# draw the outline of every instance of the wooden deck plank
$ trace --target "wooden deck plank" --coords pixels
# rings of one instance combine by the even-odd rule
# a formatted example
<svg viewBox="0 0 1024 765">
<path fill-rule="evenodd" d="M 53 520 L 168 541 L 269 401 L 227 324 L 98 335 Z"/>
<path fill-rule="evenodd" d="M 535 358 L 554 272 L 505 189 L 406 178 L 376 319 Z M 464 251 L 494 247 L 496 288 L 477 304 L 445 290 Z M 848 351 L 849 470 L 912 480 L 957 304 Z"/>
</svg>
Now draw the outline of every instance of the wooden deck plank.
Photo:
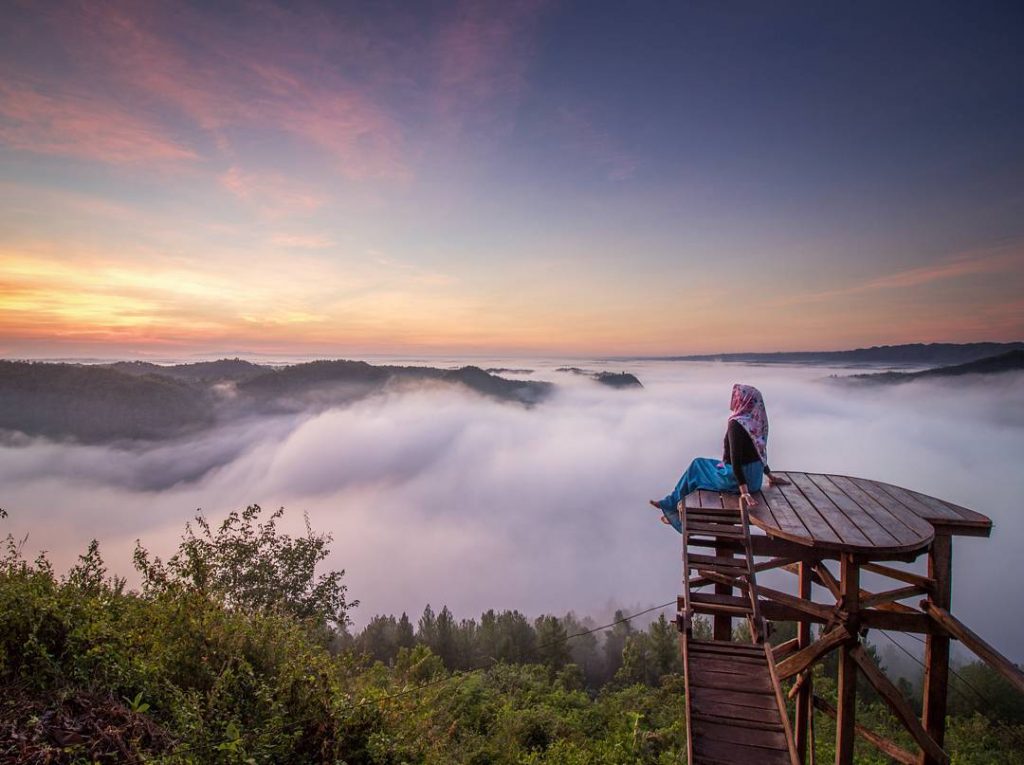
<svg viewBox="0 0 1024 765">
<path fill-rule="evenodd" d="M 965 522 L 991 526 L 992 522 L 991 519 L 981 513 L 962 506 L 947 500 L 937 499 L 937 501 L 959 513 L 963 518 Z M 917 492 L 911 492 L 916 495 L 925 496 Z"/>
<path fill-rule="evenodd" d="M 851 521 L 855 523 L 872 544 L 879 547 L 900 546 L 901 542 L 898 538 L 848 495 L 826 475 L 820 474 L 808 474 L 808 478 L 824 493 L 826 497 L 842 511 Z"/>
<path fill-rule="evenodd" d="M 720 690 L 739 691 L 751 691 L 770 694 L 773 690 L 770 679 L 768 676 L 745 675 L 738 676 L 731 673 L 719 672 L 703 668 L 699 660 L 693 662 L 690 671 L 690 685 Z"/>
<path fill-rule="evenodd" d="M 796 486 L 792 484 L 779 487 L 779 491 L 784 495 L 807 529 L 814 544 L 823 542 L 835 545 L 842 545 L 843 541 L 821 515 L 799 490 Z M 780 474 L 788 480 L 793 481 L 789 473 Z"/>
<path fill-rule="evenodd" d="M 693 685 L 690 689 L 694 704 L 710 711 L 718 704 L 729 704 L 763 710 L 767 713 L 773 710 L 777 715 L 778 711 L 777 703 L 774 694 L 766 692 L 741 691 Z"/>
<path fill-rule="evenodd" d="M 807 539 L 811 536 L 807 528 L 782 492 L 780 487 L 774 487 L 762 490 L 761 497 L 764 502 L 763 508 L 768 510 L 771 517 L 765 519 L 780 529 L 787 538 L 801 540 Z M 762 506 L 758 505 L 750 510 L 751 520 L 755 521 L 764 517 Z"/>
<path fill-rule="evenodd" d="M 722 672 L 733 674 L 740 674 L 746 677 L 759 674 L 760 666 L 749 660 L 739 659 L 731 657 L 714 657 L 709 654 L 700 655 L 699 662 L 701 667 L 709 671 Z"/>
<path fill-rule="evenodd" d="M 913 528 L 915 523 L 922 522 L 928 523 L 926 519 L 903 503 L 896 500 L 879 486 L 876 482 L 865 479 L 850 477 L 850 481 L 861 490 L 868 495 L 894 515 L 898 516 Z"/>
<path fill-rule="evenodd" d="M 904 490 L 924 504 L 937 510 L 952 511 L 960 517 L 957 523 L 969 525 L 976 525 L 985 528 L 991 527 L 992 521 L 984 515 L 952 503 L 911 490 Z"/>
<path fill-rule="evenodd" d="M 895 500 L 907 507 L 913 512 L 926 520 L 935 520 L 958 521 L 962 520 L 959 513 L 938 503 L 932 507 L 911 494 L 908 490 L 880 481 L 874 481 L 873 483 Z"/>
<path fill-rule="evenodd" d="M 756 657 L 760 657 L 764 654 L 764 650 L 763 646 L 751 644 L 736 643 L 731 641 L 697 640 L 690 639 L 690 644 L 691 650 L 699 652 L 724 652 L 729 654 L 742 655 L 748 655 Z"/>
<path fill-rule="evenodd" d="M 759 730 L 755 728 L 709 722 L 702 719 L 695 719 L 692 723 L 693 734 L 698 738 L 704 737 L 724 742 L 775 750 L 786 751 L 787 747 L 785 736 L 781 731 Z"/>
<path fill-rule="evenodd" d="M 739 499 L 738 494 L 728 493 L 722 493 L 720 496 L 720 500 L 724 509 L 739 511 Z"/>
<path fill-rule="evenodd" d="M 691 715 L 695 718 L 704 715 L 723 721 L 752 722 L 760 724 L 776 726 L 782 731 L 782 723 L 775 708 L 768 709 L 738 705 L 720 701 L 707 705 L 709 712 L 694 711 Z"/>
<path fill-rule="evenodd" d="M 699 503 L 698 507 L 716 509 L 723 509 L 720 493 L 702 489 L 697 492 Z"/>
<path fill-rule="evenodd" d="M 874 544 L 872 540 L 867 537 L 853 519 L 849 517 L 804 473 L 793 473 L 789 474 L 794 486 L 802 493 L 804 497 L 817 511 L 839 537 L 843 544 L 862 545 L 869 546 Z"/>
<path fill-rule="evenodd" d="M 925 528 L 922 524 L 927 522 L 902 507 L 898 512 L 883 504 L 856 484 L 851 477 L 830 475 L 830 480 L 856 502 L 881 525 L 897 538 L 901 545 L 912 544 L 921 537 L 933 534 L 933 530 Z"/>
<path fill-rule="evenodd" d="M 704 757 L 730 763 L 747 763 L 761 765 L 789 765 L 790 761 L 787 752 L 759 747 L 719 741 L 694 734 L 694 748 L 695 760 Z"/>
</svg>

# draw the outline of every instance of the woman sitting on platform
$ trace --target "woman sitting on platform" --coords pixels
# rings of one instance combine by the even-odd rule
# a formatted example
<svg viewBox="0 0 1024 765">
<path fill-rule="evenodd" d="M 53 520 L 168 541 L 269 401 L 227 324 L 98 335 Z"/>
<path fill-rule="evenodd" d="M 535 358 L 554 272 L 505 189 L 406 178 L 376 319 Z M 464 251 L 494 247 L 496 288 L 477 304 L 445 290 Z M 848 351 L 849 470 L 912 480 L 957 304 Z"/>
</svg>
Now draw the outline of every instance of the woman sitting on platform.
<svg viewBox="0 0 1024 765">
<path fill-rule="evenodd" d="M 650 500 L 651 505 L 662 511 L 662 522 L 682 532 L 677 504 L 690 493 L 698 489 L 739 493 L 749 506 L 757 505 L 750 493 L 759 491 L 765 478 L 771 483 L 782 485 L 788 482 L 778 478 L 772 478 L 767 462 L 768 421 L 762 395 L 758 389 L 750 385 L 735 384 L 732 391 L 731 410 L 724 442 L 724 455 L 722 461 L 706 458 L 695 458 L 679 480 L 674 490 L 660 501 Z"/>
</svg>

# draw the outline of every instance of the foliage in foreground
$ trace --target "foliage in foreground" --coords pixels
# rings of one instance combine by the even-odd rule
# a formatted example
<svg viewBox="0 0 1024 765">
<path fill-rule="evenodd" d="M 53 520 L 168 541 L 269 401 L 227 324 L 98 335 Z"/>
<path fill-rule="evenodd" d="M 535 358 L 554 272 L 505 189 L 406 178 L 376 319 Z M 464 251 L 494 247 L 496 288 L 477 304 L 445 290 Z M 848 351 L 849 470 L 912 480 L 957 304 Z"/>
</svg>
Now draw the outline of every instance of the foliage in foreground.
<svg viewBox="0 0 1024 765">
<path fill-rule="evenodd" d="M 596 765 L 661 764 L 684 762 L 683 685 L 674 654 L 665 653 L 667 626 L 663 619 L 646 631 L 609 630 L 601 650 L 619 653 L 616 672 L 600 689 L 586 688 L 586 675 L 565 642 L 565 624 L 544 616 L 525 629 L 511 615 L 505 620 L 531 644 L 529 654 L 488 663 L 484 669 L 451 669 L 463 659 L 435 652 L 445 644 L 436 619 L 401 629 L 402 641 L 384 663 L 340 640 L 349 607 L 340 575 L 315 576 L 330 539 L 310 532 L 296 540 L 276 532 L 277 513 L 259 523 L 260 509 L 248 509 L 214 530 L 202 523 L 186 532 L 177 556 L 162 564 L 140 548 L 136 560 L 145 584 L 140 592 L 127 591 L 124 581 L 107 576 L 95 542 L 68 574 L 59 577 L 44 558 L 27 562 L 11 539 L 0 563 L 0 763 L 345 763 L 349 765 L 448 764 Z M 953 720 L 948 739 L 957 763 L 1006 763 L 1024 729 L 1010 730 L 974 712 Z M 499 614 L 476 625 L 478 641 L 503 640 Z M 897 737 L 899 732 L 879 706 L 866 707 L 862 718 Z M 828 757 L 828 721 L 819 729 L 820 755 Z M 857 755 L 863 763 L 884 761 L 865 747 Z M 821 677 L 819 691 L 832 695 L 828 677 Z"/>
</svg>

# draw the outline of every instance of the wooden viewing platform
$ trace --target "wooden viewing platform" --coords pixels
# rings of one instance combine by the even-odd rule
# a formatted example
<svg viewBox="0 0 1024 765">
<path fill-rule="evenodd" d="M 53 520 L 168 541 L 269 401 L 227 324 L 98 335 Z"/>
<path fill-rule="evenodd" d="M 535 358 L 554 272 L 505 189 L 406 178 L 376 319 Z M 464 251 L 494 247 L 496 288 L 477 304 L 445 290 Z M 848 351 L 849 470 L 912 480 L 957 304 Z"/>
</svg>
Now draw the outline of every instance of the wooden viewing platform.
<svg viewBox="0 0 1024 765">
<path fill-rule="evenodd" d="M 775 473 L 791 483 L 757 492 L 754 507 L 747 508 L 736 495 L 696 490 L 680 503 L 683 543 L 684 587 L 677 618 L 686 679 L 686 717 L 689 765 L 804 763 L 808 757 L 814 709 L 836 718 L 836 765 L 852 764 L 854 736 L 859 734 L 898 763 L 936 765 L 950 761 L 943 749 L 951 638 L 960 640 L 1024 692 L 1024 674 L 950 614 L 952 537 L 990 535 L 992 520 L 967 508 L 886 483 L 844 476 L 789 472 Z M 871 628 L 923 634 L 926 642 L 923 711 L 921 719 L 861 645 L 861 640 Z M 863 675 L 910 733 L 921 751 L 911 752 L 855 722 L 857 674 Z M 839 650 L 838 707 L 813 694 L 812 666 L 834 650 Z M 796 576 L 796 594 L 758 586 L 756 573 L 772 569 L 786 570 Z M 797 637 L 773 648 L 766 639 L 772 621 L 796 621 Z M 695 613 L 713 616 L 713 640 L 694 640 L 691 627 Z M 892 588 L 870 593 L 861 587 L 862 570 L 894 581 Z M 928 575 L 915 574 L 885 563 L 912 560 L 928 555 Z M 747 618 L 753 643 L 732 642 L 732 619 Z M 786 698 L 795 699 L 795 720 L 789 721 Z M 824 603 L 813 598 L 815 585 L 825 596 Z M 821 625 L 817 639 L 812 642 L 811 625 Z M 836 560 L 838 572 L 826 564 Z"/>
</svg>

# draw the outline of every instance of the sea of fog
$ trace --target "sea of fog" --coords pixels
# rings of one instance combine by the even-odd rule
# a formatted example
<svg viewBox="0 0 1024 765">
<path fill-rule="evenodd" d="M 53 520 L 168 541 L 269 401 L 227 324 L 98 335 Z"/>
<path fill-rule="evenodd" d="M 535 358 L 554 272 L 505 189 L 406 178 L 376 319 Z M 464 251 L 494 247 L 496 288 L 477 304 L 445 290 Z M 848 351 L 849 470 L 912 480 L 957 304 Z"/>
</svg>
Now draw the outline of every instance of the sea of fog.
<svg viewBox="0 0 1024 765">
<path fill-rule="evenodd" d="M 841 473 L 884 480 L 959 503 L 993 517 L 996 526 L 990 539 L 958 538 L 954 544 L 953 612 L 1015 661 L 1024 660 L 1024 617 L 1017 583 L 1024 572 L 1024 378 L 1015 375 L 886 386 L 849 386 L 829 381 L 829 374 L 851 372 L 822 367 L 680 362 L 569 362 L 578 367 L 634 372 L 644 384 L 643 390 L 612 390 L 586 377 L 556 371 L 562 360 L 472 359 L 478 366 L 534 370 L 505 376 L 558 382 L 554 397 L 530 409 L 451 389 L 402 390 L 322 412 L 247 420 L 178 441 L 126 448 L 56 444 L 40 440 L 0 446 L 0 503 L 11 515 L 0 528 L 27 538 L 26 554 L 46 549 L 59 570 L 66 569 L 92 538 L 97 538 L 111 571 L 131 575 L 131 554 L 137 538 L 162 557 L 173 552 L 185 522 L 199 509 L 212 518 L 254 502 L 267 508 L 286 507 L 285 527 L 299 531 L 306 512 L 314 529 L 334 534 L 330 566 L 345 569 L 350 596 L 363 602 L 351 615 L 357 628 L 378 612 L 419 614 L 426 603 L 449 606 L 458 618 L 475 616 L 487 608 L 517 608 L 530 614 L 575 612 L 601 618 L 616 608 L 640 608 L 671 601 L 680 590 L 679 536 L 661 523 L 646 501 L 666 494 L 693 456 L 719 456 L 732 383 L 756 384 L 765 396 L 771 422 L 769 453 L 772 468 Z M 774 573 L 773 584 L 791 586 L 784 573 Z M 459 365 L 459 359 L 434 360 L 436 366 Z"/>
</svg>

